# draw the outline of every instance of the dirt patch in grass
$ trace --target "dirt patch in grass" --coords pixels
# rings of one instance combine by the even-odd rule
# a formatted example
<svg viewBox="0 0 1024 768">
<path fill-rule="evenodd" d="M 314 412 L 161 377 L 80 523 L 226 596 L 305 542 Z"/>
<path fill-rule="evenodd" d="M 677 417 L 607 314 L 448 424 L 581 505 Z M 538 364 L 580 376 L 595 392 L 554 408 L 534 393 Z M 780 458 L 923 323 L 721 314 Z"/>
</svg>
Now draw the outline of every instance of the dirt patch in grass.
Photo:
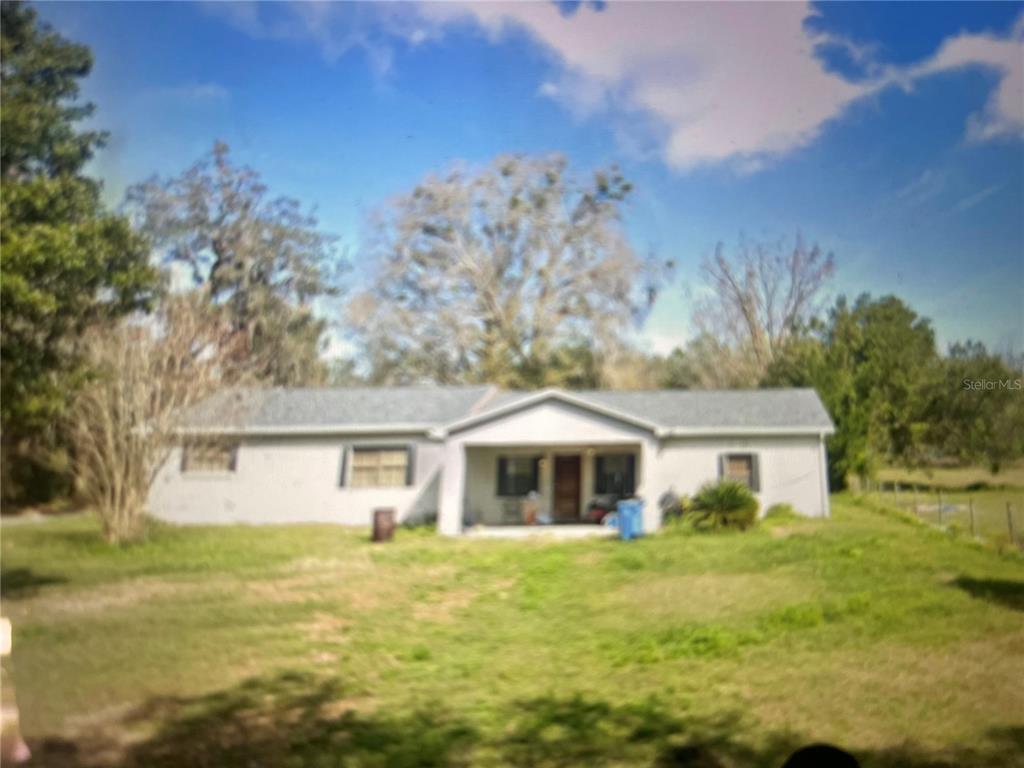
<svg viewBox="0 0 1024 768">
<path fill-rule="evenodd" d="M 763 612 L 767 608 L 786 605 L 795 601 L 810 599 L 815 596 L 813 583 L 804 578 L 778 574 L 741 573 L 737 574 L 705 574 L 665 576 L 636 582 L 620 588 L 611 598 L 617 610 L 625 614 L 638 616 L 641 621 L 659 622 L 667 620 L 678 621 L 700 621 L 713 619 L 725 615 L 733 616 Z"/>
<path fill-rule="evenodd" d="M 447 591 L 433 593 L 413 606 L 413 616 L 418 621 L 449 623 L 455 619 L 459 611 L 468 607 L 473 601 L 477 594 L 476 590 L 464 589 L 454 589 Z"/>
<path fill-rule="evenodd" d="M 171 581 L 156 579 L 136 579 L 129 581 L 95 587 L 88 590 L 57 591 L 38 596 L 19 607 L 36 619 L 80 619 L 95 616 L 117 610 L 128 610 L 155 600 L 190 594 L 210 593 L 215 587 L 190 581 Z"/>
<path fill-rule="evenodd" d="M 299 628 L 312 639 L 316 641 L 345 642 L 347 631 L 351 623 L 341 617 L 321 612 L 318 612 L 312 621 L 301 624 Z"/>
<path fill-rule="evenodd" d="M 785 539 L 798 532 L 795 528 L 783 526 L 774 526 L 768 529 L 772 539 Z"/>
<path fill-rule="evenodd" d="M 300 576 L 280 577 L 270 580 L 262 580 L 245 582 L 244 589 L 248 596 L 262 602 L 271 603 L 281 603 L 304 602 L 314 597 L 321 592 L 320 587 L 331 586 L 332 581 L 320 574 L 309 574 Z"/>
</svg>

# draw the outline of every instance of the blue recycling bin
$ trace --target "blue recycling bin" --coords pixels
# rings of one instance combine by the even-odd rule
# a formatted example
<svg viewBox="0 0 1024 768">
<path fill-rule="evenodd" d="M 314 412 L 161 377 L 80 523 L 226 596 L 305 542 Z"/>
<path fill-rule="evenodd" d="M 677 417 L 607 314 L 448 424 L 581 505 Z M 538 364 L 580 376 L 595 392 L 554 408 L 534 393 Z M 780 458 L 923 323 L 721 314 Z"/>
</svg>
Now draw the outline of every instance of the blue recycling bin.
<svg viewBox="0 0 1024 768">
<path fill-rule="evenodd" d="M 630 540 L 640 537 L 643 532 L 642 519 L 643 501 L 638 499 L 618 500 L 617 508 L 618 523 L 620 538 L 624 540 Z"/>
</svg>

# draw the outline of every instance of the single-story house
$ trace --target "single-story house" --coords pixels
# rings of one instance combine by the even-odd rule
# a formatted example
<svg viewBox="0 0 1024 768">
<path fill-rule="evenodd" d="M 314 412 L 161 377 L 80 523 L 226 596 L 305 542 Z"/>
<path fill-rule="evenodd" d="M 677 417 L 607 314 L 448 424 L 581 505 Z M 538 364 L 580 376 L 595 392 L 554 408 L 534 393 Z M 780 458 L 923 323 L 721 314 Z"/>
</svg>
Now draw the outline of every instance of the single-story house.
<svg viewBox="0 0 1024 768">
<path fill-rule="evenodd" d="M 522 525 L 525 498 L 542 520 L 556 524 L 583 522 L 593 499 L 644 498 L 644 530 L 653 532 L 661 523 L 660 501 L 668 494 L 694 494 L 703 483 L 727 476 L 749 484 L 764 509 L 775 503 L 789 502 L 800 514 L 817 517 L 830 515 L 825 440 L 834 427 L 817 394 L 809 389 L 610 391 L 505 391 L 491 386 L 424 386 L 420 387 L 237 390 L 221 393 L 191 409 L 181 444 L 158 473 L 149 498 L 149 513 L 176 523 L 252 523 L 325 522 L 368 526 L 375 508 L 394 508 L 398 521 L 435 518 L 442 534 L 457 535 L 470 526 Z"/>
</svg>

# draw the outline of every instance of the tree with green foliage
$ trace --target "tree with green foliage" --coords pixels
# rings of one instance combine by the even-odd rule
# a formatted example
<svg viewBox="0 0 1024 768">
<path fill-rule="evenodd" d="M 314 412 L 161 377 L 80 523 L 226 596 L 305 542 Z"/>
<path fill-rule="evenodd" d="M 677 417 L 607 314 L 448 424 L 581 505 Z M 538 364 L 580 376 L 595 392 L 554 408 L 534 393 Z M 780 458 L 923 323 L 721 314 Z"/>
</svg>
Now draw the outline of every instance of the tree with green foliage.
<svg viewBox="0 0 1024 768">
<path fill-rule="evenodd" d="M 227 309 L 235 333 L 245 342 L 237 346 L 247 359 L 252 377 L 278 385 L 296 385 L 322 382 L 328 373 L 320 357 L 326 325 L 313 311 L 314 301 L 338 294 L 341 263 L 334 249 L 335 238 L 320 231 L 314 214 L 302 210 L 298 201 L 285 197 L 272 198 L 255 169 L 232 164 L 228 145 L 218 141 L 208 155 L 177 177 L 165 180 L 154 178 L 129 190 L 128 203 L 138 212 L 141 227 L 163 251 L 168 264 L 184 265 L 196 285 L 204 289 L 210 302 Z"/>
<path fill-rule="evenodd" d="M 954 343 L 941 364 L 941 374 L 934 383 L 928 408 L 928 441 L 941 455 L 967 462 L 983 462 L 995 473 L 1009 462 L 1024 454 L 1024 372 L 1009 365 L 998 355 L 990 354 L 981 342 Z"/>
<path fill-rule="evenodd" d="M 536 387 L 590 378 L 588 356 L 601 361 L 622 347 L 627 330 L 651 307 L 661 267 L 653 257 L 636 254 L 624 234 L 619 215 L 632 186 L 615 169 L 601 170 L 585 181 L 574 178 L 564 157 L 500 156 L 486 168 L 425 179 L 380 216 L 372 286 L 351 303 L 348 319 L 357 343 L 369 359 L 377 381 L 429 379 L 440 382 L 487 381 L 513 387 Z"/>
<path fill-rule="evenodd" d="M 69 42 L 37 19 L 35 11 L 22 3 L 2 2 L 1 100 L 0 105 L 0 160 L 2 233 L 0 237 L 0 355 L 2 359 L 2 441 L 3 491 L 5 501 L 42 501 L 66 487 L 67 474 L 62 469 L 62 439 L 55 427 L 72 394 L 88 373 L 79 347 L 82 334 L 88 327 L 108 322 L 148 305 L 153 295 L 158 275 L 149 263 L 147 241 L 132 230 L 128 220 L 103 210 L 99 183 L 82 175 L 84 166 L 107 138 L 104 132 L 81 130 L 78 125 L 93 112 L 93 105 L 79 101 L 79 83 L 91 71 L 92 55 L 86 46 Z"/>
<path fill-rule="evenodd" d="M 841 296 L 830 310 L 827 323 L 813 324 L 812 335 L 791 343 L 769 368 L 761 384 L 768 386 L 810 386 L 817 389 L 836 425 L 836 432 L 829 442 L 832 487 L 842 487 L 847 476 L 871 477 L 882 463 L 920 464 L 927 449 L 928 396 L 936 376 L 939 362 L 930 321 L 920 316 L 895 295 L 875 299 L 864 293 L 851 305 Z"/>
</svg>

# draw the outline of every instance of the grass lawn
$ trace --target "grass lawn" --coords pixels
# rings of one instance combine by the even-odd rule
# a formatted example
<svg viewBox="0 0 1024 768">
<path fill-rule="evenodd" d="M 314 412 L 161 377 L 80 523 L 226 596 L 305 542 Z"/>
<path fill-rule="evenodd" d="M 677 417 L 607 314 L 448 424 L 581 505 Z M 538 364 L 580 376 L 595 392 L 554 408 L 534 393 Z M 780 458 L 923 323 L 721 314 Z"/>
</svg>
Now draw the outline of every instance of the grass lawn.
<svg viewBox="0 0 1024 768">
<path fill-rule="evenodd" d="M 576 766 L 677 765 L 778 766 L 794 746 L 824 739 L 853 750 L 864 766 L 1024 766 L 1024 560 L 860 507 L 837 496 L 832 520 L 785 522 L 740 534 L 706 535 L 672 531 L 635 542 L 454 541 L 402 530 L 393 544 L 370 545 L 362 532 L 324 526 L 157 529 L 145 544 L 114 551 L 99 541 L 93 521 L 80 516 L 3 529 L 3 606 L 15 629 L 13 671 L 25 734 L 41 765 L 216 766 Z M 693 763 L 695 751 L 718 761 Z"/>
</svg>

